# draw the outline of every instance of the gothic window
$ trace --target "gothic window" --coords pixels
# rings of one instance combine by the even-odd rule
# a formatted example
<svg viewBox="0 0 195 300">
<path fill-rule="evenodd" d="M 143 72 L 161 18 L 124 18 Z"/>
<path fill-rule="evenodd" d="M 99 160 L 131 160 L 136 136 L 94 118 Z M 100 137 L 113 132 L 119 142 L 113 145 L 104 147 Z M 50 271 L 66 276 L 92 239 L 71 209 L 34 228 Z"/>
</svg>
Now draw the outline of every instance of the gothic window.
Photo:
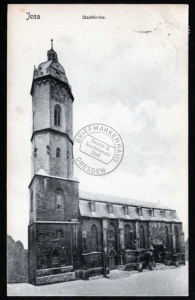
<svg viewBox="0 0 195 300">
<path fill-rule="evenodd" d="M 47 153 L 50 154 L 50 146 L 48 145 L 47 144 L 46 149 Z"/>
<path fill-rule="evenodd" d="M 58 209 L 62 209 L 63 207 L 63 193 L 61 189 L 57 189 L 56 192 L 56 196 L 55 194 L 56 200 L 56 208 Z"/>
<path fill-rule="evenodd" d="M 179 238 L 178 229 L 175 225 L 174 229 L 175 241 L 176 251 L 179 252 Z"/>
<path fill-rule="evenodd" d="M 152 230 L 152 235 L 155 236 L 156 234 L 156 229 L 153 225 Z"/>
<path fill-rule="evenodd" d="M 61 230 L 57 230 L 56 235 L 57 238 L 62 238 L 62 231 Z"/>
<path fill-rule="evenodd" d="M 140 243 L 140 248 L 145 248 L 145 238 L 144 227 L 141 225 L 139 229 Z"/>
<path fill-rule="evenodd" d="M 56 151 L 56 157 L 60 157 L 60 148 L 57 148 Z"/>
<path fill-rule="evenodd" d="M 130 249 L 132 245 L 132 234 L 130 225 L 127 224 L 125 227 L 125 247 L 126 249 Z"/>
<path fill-rule="evenodd" d="M 115 239 L 116 231 L 115 225 L 112 223 L 110 223 L 108 227 L 108 238 L 111 239 Z"/>
<path fill-rule="evenodd" d="M 110 222 L 108 226 L 107 233 L 107 246 L 109 250 L 111 249 L 115 249 L 116 251 L 117 245 L 117 234 L 115 224 L 112 222 Z"/>
<path fill-rule="evenodd" d="M 160 229 L 158 225 L 157 224 L 156 233 L 158 236 L 160 233 Z"/>
<path fill-rule="evenodd" d="M 91 251 L 97 251 L 98 249 L 98 232 L 97 227 L 96 225 L 92 225 L 91 228 Z"/>
<path fill-rule="evenodd" d="M 57 126 L 61 126 L 61 109 L 59 105 L 55 105 L 54 110 L 54 125 Z"/>
<path fill-rule="evenodd" d="M 38 156 L 37 155 L 37 149 L 38 148 L 34 147 L 34 157 Z"/>
<path fill-rule="evenodd" d="M 30 205 L 31 209 L 31 212 L 33 212 L 33 192 L 31 192 L 31 201 Z"/>
<path fill-rule="evenodd" d="M 51 96 L 53 99 L 54 95 L 54 90 L 55 88 L 53 84 L 51 84 Z"/>
<path fill-rule="evenodd" d="M 168 228 L 169 227 L 165 226 L 165 241 L 166 249 L 170 248 L 169 247 L 169 241 L 168 232 Z"/>
</svg>

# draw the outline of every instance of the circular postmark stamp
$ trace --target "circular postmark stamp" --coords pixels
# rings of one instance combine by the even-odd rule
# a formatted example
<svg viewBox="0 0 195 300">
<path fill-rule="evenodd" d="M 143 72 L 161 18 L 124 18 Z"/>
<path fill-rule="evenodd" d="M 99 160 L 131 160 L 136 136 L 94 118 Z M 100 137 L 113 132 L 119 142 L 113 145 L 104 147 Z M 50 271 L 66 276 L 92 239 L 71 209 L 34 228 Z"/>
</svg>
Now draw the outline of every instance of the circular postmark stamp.
<svg viewBox="0 0 195 300">
<path fill-rule="evenodd" d="M 124 147 L 123 142 L 120 136 L 114 129 L 109 126 L 102 124 L 97 123 L 88 125 L 83 128 L 75 135 L 74 140 L 74 160 L 77 166 L 82 170 L 87 173 L 91 175 L 99 176 L 107 174 L 115 170 L 122 160 L 124 152 Z"/>
</svg>

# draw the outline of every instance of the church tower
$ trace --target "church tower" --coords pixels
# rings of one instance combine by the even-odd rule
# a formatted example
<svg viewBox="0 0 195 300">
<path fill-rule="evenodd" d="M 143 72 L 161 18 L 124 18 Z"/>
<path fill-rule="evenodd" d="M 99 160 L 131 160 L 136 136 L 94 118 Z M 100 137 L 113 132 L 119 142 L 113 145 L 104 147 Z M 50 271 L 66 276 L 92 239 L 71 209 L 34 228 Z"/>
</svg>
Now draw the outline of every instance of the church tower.
<svg viewBox="0 0 195 300">
<path fill-rule="evenodd" d="M 53 40 L 51 40 L 51 48 L 47 53 L 47 61 L 40 64 L 34 71 L 31 90 L 32 102 L 32 117 L 33 121 L 31 143 L 32 141 L 32 179 L 29 186 L 30 196 L 30 204 L 28 233 L 29 255 L 29 283 L 36 284 L 40 284 L 47 283 L 45 274 L 49 276 L 53 276 L 52 270 L 56 268 L 56 275 L 47 280 L 64 281 L 67 270 L 70 271 L 76 258 L 77 248 L 78 208 L 79 207 L 78 182 L 73 177 L 73 154 L 72 109 L 74 98 L 63 67 L 58 60 L 57 54 L 53 48 Z"/>
</svg>

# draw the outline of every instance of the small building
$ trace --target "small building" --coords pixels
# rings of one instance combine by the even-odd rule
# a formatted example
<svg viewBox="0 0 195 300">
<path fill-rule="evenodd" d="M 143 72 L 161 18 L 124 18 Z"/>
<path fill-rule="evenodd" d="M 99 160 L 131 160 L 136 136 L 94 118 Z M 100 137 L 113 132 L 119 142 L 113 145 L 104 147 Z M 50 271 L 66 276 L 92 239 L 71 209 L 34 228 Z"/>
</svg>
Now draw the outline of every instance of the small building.
<svg viewBox="0 0 195 300">
<path fill-rule="evenodd" d="M 71 280 L 102 274 L 106 275 L 113 269 L 127 270 L 136 269 L 140 271 L 148 265 L 148 253 L 153 255 L 154 260 L 167 264 L 176 264 L 185 263 L 184 235 L 181 222 L 178 217 L 176 211 L 157 203 L 152 203 L 112 196 L 87 193 L 79 191 L 79 182 L 74 178 L 73 169 L 73 145 L 72 114 L 74 98 L 64 69 L 59 62 L 52 45 L 47 54 L 47 61 L 40 64 L 34 71 L 31 90 L 32 100 L 32 113 L 33 123 L 31 140 L 32 144 L 32 179 L 29 185 L 29 195 L 30 201 L 28 235 L 28 280 L 30 284 L 38 285 Z"/>
</svg>

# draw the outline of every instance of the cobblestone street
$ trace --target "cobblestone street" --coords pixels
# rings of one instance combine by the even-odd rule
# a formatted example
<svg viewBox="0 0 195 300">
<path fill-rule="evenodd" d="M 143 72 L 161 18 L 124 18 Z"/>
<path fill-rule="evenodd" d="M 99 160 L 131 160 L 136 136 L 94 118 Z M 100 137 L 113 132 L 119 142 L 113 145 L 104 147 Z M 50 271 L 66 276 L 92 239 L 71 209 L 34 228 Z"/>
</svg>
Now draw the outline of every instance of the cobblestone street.
<svg viewBox="0 0 195 300">
<path fill-rule="evenodd" d="M 43 286 L 34 286 L 26 283 L 18 284 L 8 284 L 8 296 L 188 296 L 188 264 L 179 266 L 178 268 L 174 266 L 166 267 L 162 265 L 157 265 L 157 269 L 152 271 L 146 270 L 140 273 L 136 271 L 126 273 L 125 275 L 120 278 L 114 277 L 110 279 L 103 278 L 99 279 L 91 279 L 87 281 L 80 280 Z"/>
</svg>

